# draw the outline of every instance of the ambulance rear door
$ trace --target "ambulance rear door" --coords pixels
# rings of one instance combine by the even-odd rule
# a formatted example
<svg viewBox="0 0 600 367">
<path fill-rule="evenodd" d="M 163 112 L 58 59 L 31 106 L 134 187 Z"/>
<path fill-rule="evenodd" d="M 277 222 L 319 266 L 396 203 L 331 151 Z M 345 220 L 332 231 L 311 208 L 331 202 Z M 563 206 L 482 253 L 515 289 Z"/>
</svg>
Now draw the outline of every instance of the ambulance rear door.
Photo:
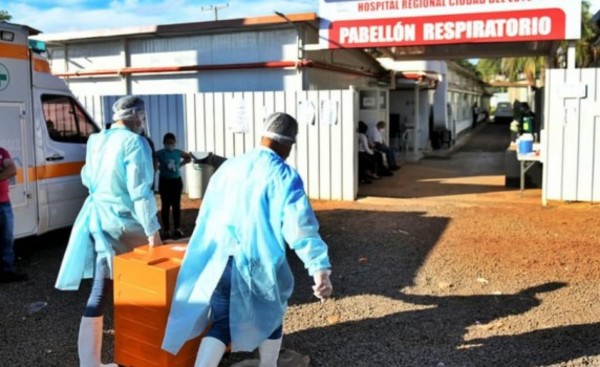
<svg viewBox="0 0 600 367">
<path fill-rule="evenodd" d="M 34 150 L 35 144 L 33 132 L 31 83 L 29 57 L 27 42 L 28 31 L 24 27 L 12 24 L 0 22 L 0 97 L 0 145 L 8 151 L 17 168 L 17 176 L 9 180 L 9 193 L 15 219 L 14 236 L 18 238 L 36 234 L 38 229 L 37 194 L 35 184 L 35 171 Z"/>
</svg>

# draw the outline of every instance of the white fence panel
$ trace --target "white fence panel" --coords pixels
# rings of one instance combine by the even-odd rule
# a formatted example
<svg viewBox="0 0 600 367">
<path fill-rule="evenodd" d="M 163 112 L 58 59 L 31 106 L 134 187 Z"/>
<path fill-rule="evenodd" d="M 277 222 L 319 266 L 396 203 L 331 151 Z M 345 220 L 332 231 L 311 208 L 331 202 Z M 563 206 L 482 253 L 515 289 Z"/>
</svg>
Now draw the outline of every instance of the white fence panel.
<svg viewBox="0 0 600 367">
<path fill-rule="evenodd" d="M 597 91 L 600 84 L 600 69 L 573 69 L 565 70 L 550 70 L 547 74 L 546 87 L 545 134 L 544 138 L 545 144 L 543 155 L 544 161 L 543 203 L 552 200 L 598 202 L 600 198 L 600 98 Z"/>
<path fill-rule="evenodd" d="M 157 149 L 162 148 L 162 137 L 167 132 L 176 133 L 179 148 L 189 151 L 211 152 L 228 158 L 243 154 L 259 145 L 264 117 L 273 112 L 285 112 L 297 118 L 300 124 L 297 142 L 287 162 L 298 170 L 304 182 L 306 191 L 310 198 L 328 200 L 354 200 L 358 192 L 356 120 L 358 116 L 358 93 L 352 90 L 315 90 L 292 92 L 239 92 L 205 93 L 178 95 L 155 95 L 143 96 L 148 114 L 149 130 Z M 86 96 L 79 98 L 95 120 L 104 123 L 110 122 L 112 116 L 111 105 L 121 96 Z M 314 113 L 314 120 L 309 121 L 304 117 Z M 182 171 L 187 190 L 186 170 Z"/>
<path fill-rule="evenodd" d="M 307 193 L 312 199 L 337 200 L 355 200 L 357 193 L 357 146 L 355 128 L 358 98 L 353 90 L 332 90 L 328 91 L 206 93 L 186 95 L 186 115 L 187 149 L 193 151 L 210 151 L 228 158 L 242 154 L 254 148 L 259 144 L 264 118 L 272 112 L 285 112 L 297 118 L 300 122 L 298 140 L 287 162 L 298 170 L 303 179 Z M 240 133 L 231 128 L 239 120 L 241 111 L 246 115 L 248 124 L 246 132 Z M 335 123 L 331 123 L 321 115 L 321 105 L 332 107 L 337 118 Z M 307 121 L 303 118 L 305 111 L 298 103 L 313 105 L 315 121 Z M 240 111 L 240 105 L 244 106 Z"/>
<path fill-rule="evenodd" d="M 600 149 L 595 150 L 596 144 L 600 144 L 600 140 L 595 140 L 595 124 L 596 120 L 595 115 L 600 115 L 600 110 L 594 107 L 594 102 L 597 96 L 591 96 L 580 100 L 580 116 L 578 150 L 579 158 L 577 187 L 578 200 L 585 201 L 593 201 L 594 167 L 594 161 L 600 153 Z M 597 69 L 581 69 L 581 81 L 595 81 L 597 78 Z M 595 93 L 595 87 L 594 90 L 588 90 L 588 93 Z"/>
</svg>

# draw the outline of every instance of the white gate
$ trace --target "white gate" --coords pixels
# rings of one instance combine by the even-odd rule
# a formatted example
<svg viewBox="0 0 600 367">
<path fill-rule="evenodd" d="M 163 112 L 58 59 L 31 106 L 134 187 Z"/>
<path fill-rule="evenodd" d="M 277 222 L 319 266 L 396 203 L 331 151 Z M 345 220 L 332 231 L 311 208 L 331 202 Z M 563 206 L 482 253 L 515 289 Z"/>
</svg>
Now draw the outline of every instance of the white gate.
<svg viewBox="0 0 600 367">
<path fill-rule="evenodd" d="M 545 131 L 543 135 L 543 159 L 544 163 L 542 200 L 545 205 L 550 200 L 596 202 L 600 201 L 600 95 L 598 91 L 600 84 L 600 69 L 556 69 L 548 71 L 546 80 L 545 105 Z"/>
</svg>

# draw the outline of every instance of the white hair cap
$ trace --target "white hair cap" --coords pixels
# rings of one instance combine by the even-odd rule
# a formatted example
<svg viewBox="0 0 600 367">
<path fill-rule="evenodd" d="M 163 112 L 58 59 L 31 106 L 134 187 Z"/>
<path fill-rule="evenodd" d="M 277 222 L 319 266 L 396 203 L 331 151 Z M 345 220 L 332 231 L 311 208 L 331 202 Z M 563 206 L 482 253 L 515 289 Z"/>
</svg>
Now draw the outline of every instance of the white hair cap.
<svg viewBox="0 0 600 367">
<path fill-rule="evenodd" d="M 298 123 L 293 117 L 285 113 L 276 112 L 268 116 L 265 121 L 262 136 L 273 140 L 282 144 L 293 145 L 296 141 L 296 136 L 298 132 Z"/>
<path fill-rule="evenodd" d="M 113 112 L 113 121 L 124 120 L 130 119 L 135 116 L 140 112 L 144 112 L 145 106 L 144 101 L 140 97 L 134 96 L 124 96 L 119 99 L 114 103 L 112 107 Z"/>
</svg>

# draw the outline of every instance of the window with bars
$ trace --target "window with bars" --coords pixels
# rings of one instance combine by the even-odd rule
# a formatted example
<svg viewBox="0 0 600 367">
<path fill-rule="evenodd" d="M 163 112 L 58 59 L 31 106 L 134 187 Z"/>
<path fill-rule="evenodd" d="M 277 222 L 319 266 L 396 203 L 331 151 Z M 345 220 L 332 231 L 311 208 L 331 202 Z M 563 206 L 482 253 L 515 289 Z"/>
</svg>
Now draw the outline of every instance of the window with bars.
<svg viewBox="0 0 600 367">
<path fill-rule="evenodd" d="M 86 143 L 91 134 L 99 131 L 98 128 L 88 116 L 80 105 L 71 96 L 44 94 L 42 97 L 42 106 L 48 134 L 51 139 L 58 142 L 71 143 Z"/>
</svg>

